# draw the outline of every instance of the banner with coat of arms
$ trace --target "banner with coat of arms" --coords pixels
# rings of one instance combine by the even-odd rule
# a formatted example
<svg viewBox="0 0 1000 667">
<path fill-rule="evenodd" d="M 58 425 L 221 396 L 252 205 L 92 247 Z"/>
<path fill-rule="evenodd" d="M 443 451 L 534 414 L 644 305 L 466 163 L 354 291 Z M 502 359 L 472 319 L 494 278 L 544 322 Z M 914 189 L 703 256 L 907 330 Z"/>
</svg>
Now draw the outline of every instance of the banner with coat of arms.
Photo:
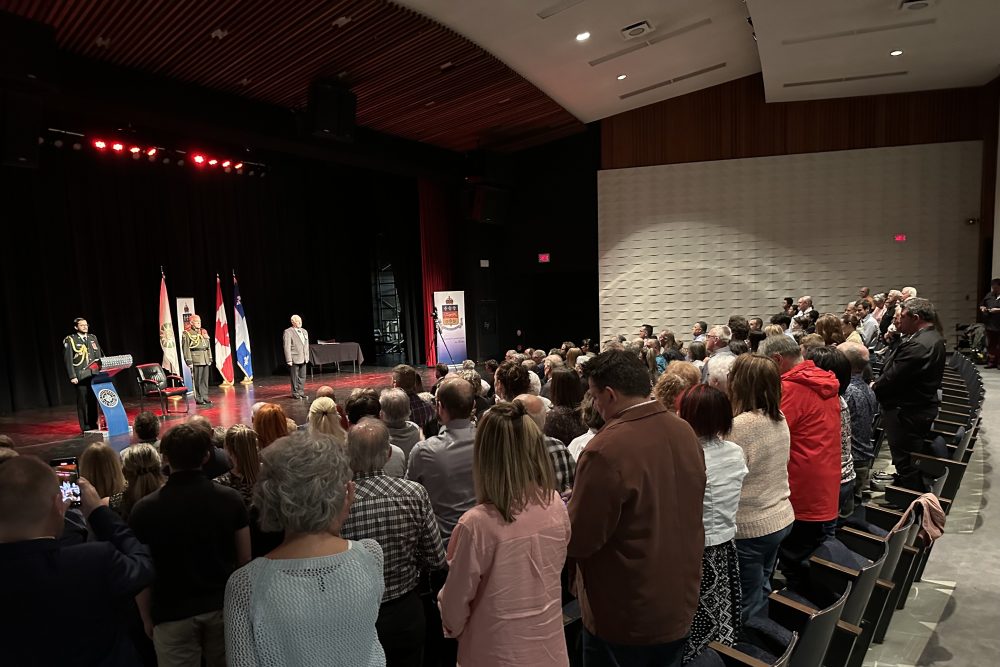
<svg viewBox="0 0 1000 667">
<path fill-rule="evenodd" d="M 467 357 L 466 320 L 463 290 L 449 292 L 434 292 L 434 305 L 438 314 L 437 327 L 437 362 L 451 365 L 460 365 Z"/>
</svg>

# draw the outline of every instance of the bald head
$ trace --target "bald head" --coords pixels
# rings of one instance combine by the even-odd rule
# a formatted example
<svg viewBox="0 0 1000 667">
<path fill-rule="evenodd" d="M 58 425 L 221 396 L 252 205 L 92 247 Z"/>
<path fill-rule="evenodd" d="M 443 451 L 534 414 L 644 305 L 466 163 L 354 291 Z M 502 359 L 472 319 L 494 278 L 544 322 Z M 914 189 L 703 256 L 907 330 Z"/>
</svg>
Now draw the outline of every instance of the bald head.
<svg viewBox="0 0 1000 667">
<path fill-rule="evenodd" d="M 335 399 L 335 393 L 333 388 L 327 385 L 323 385 L 316 390 L 315 394 L 316 398 L 321 398 L 325 397 L 328 398 Z"/>
<path fill-rule="evenodd" d="M 837 349 L 841 351 L 848 360 L 851 366 L 852 374 L 859 374 L 863 372 L 869 362 L 870 352 L 863 344 L 851 341 L 847 341 L 837 346 Z"/>
<path fill-rule="evenodd" d="M 348 432 L 347 444 L 352 470 L 356 473 L 365 473 L 384 468 L 390 454 L 390 434 L 384 423 L 377 419 L 370 417 L 365 417 Z"/>
<path fill-rule="evenodd" d="M 33 456 L 18 456 L 5 461 L 0 467 L 0 543 L 11 542 L 42 537 L 57 537 L 61 534 L 62 520 L 65 509 L 56 474 L 49 466 Z"/>
<path fill-rule="evenodd" d="M 514 400 L 522 403 L 527 414 L 536 424 L 540 431 L 543 430 L 547 412 L 545 404 L 540 397 L 532 394 L 522 394 L 517 396 Z"/>
</svg>

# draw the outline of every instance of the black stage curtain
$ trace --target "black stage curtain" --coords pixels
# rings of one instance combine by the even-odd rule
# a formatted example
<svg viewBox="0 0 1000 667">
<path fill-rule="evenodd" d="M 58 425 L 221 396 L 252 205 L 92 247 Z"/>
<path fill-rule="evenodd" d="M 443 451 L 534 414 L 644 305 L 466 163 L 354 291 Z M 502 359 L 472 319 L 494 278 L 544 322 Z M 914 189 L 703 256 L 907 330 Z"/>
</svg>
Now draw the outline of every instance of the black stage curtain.
<svg viewBox="0 0 1000 667">
<path fill-rule="evenodd" d="M 304 161 L 273 162 L 265 178 L 225 174 L 207 167 L 166 165 L 124 155 L 99 155 L 86 145 L 83 150 L 45 148 L 39 169 L 0 168 L 0 196 L 4 234 L 0 249 L 0 308 L 0 413 L 74 402 L 63 365 L 61 339 L 71 331 L 73 317 L 86 317 L 107 354 L 132 353 L 135 363 L 158 362 L 163 358 L 158 342 L 158 306 L 160 266 L 165 270 L 176 328 L 175 297 L 193 297 L 207 329 L 214 334 L 216 273 L 220 274 L 232 339 L 234 335 L 232 304 L 232 270 L 237 273 L 249 325 L 256 377 L 285 372 L 280 338 L 291 314 L 300 313 L 311 337 L 359 342 L 367 359 L 374 362 L 371 266 L 378 234 L 391 236 L 393 260 L 419 282 L 419 224 L 416 180 Z M 124 397 L 136 396 L 134 370 L 119 375 L 116 384 Z M 404 320 L 419 323 L 420 304 L 404 297 Z"/>
</svg>

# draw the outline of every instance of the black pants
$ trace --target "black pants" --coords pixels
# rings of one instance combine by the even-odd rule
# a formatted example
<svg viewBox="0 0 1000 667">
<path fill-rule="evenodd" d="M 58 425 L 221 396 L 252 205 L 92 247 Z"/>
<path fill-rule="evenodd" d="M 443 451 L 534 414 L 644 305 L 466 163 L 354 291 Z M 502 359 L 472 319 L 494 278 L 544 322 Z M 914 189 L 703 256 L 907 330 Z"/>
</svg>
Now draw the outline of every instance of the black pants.
<svg viewBox="0 0 1000 667">
<path fill-rule="evenodd" d="M 1000 331 L 994 331 L 986 330 L 986 334 L 988 361 L 988 365 L 995 368 L 1000 362 Z"/>
<path fill-rule="evenodd" d="M 208 385 L 210 370 L 210 365 L 195 365 L 192 369 L 193 382 L 196 402 L 201 403 L 208 401 Z"/>
<path fill-rule="evenodd" d="M 898 408 L 883 411 L 882 421 L 891 452 L 891 459 L 897 474 L 897 485 L 922 492 L 926 490 L 920 471 L 911 462 L 911 453 L 925 453 L 924 440 L 928 435 L 938 411 L 937 405 L 923 409 Z"/>
<path fill-rule="evenodd" d="M 81 431 L 94 430 L 98 428 L 98 410 L 96 398 L 92 390 L 91 383 L 91 378 L 86 378 L 78 381 L 75 387 L 79 423 Z"/>
<path fill-rule="evenodd" d="M 443 628 L 439 610 L 437 604 L 437 596 L 446 581 L 447 575 L 447 570 L 438 570 L 422 576 L 421 582 L 418 586 L 426 620 L 424 659 L 424 667 L 455 667 L 457 660 L 457 652 L 458 644 L 457 640 L 445 638 L 443 634 Z"/>
<path fill-rule="evenodd" d="M 291 386 L 293 396 L 297 397 L 304 396 L 304 385 L 306 377 L 306 363 L 297 364 L 293 363 L 289 368 L 291 377 Z"/>
<path fill-rule="evenodd" d="M 779 546 L 778 553 L 778 568 L 787 581 L 790 588 L 799 588 L 805 583 L 806 571 L 805 563 L 817 548 L 828 536 L 830 522 L 820 522 L 795 520 L 792 525 L 792 529 Z"/>
<path fill-rule="evenodd" d="M 422 667 L 425 638 L 425 617 L 422 603 L 415 589 L 402 596 L 382 604 L 376 624 L 377 633 L 385 653 L 387 667 Z"/>
</svg>

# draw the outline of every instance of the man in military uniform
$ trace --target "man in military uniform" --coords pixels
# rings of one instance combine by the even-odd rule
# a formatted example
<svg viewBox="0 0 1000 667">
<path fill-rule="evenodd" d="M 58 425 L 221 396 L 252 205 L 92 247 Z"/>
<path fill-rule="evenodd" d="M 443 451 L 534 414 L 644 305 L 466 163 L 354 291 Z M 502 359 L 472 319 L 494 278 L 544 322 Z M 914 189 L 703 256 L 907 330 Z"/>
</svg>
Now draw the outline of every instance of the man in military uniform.
<svg viewBox="0 0 1000 667">
<path fill-rule="evenodd" d="M 207 331 L 201 327 L 201 317 L 195 314 L 190 316 L 189 323 L 190 327 L 183 332 L 182 339 L 182 350 L 185 363 L 192 369 L 193 381 L 196 403 L 205 406 L 213 404 L 208 398 L 208 383 L 210 368 L 213 360 L 210 337 Z"/>
<path fill-rule="evenodd" d="M 91 390 L 92 372 L 89 365 L 104 356 L 96 336 L 89 334 L 89 325 L 85 318 L 75 318 L 74 323 L 75 332 L 63 339 L 65 367 L 70 381 L 75 387 L 79 422 L 81 431 L 96 430 L 98 426 L 98 415 L 96 397 Z"/>
</svg>

